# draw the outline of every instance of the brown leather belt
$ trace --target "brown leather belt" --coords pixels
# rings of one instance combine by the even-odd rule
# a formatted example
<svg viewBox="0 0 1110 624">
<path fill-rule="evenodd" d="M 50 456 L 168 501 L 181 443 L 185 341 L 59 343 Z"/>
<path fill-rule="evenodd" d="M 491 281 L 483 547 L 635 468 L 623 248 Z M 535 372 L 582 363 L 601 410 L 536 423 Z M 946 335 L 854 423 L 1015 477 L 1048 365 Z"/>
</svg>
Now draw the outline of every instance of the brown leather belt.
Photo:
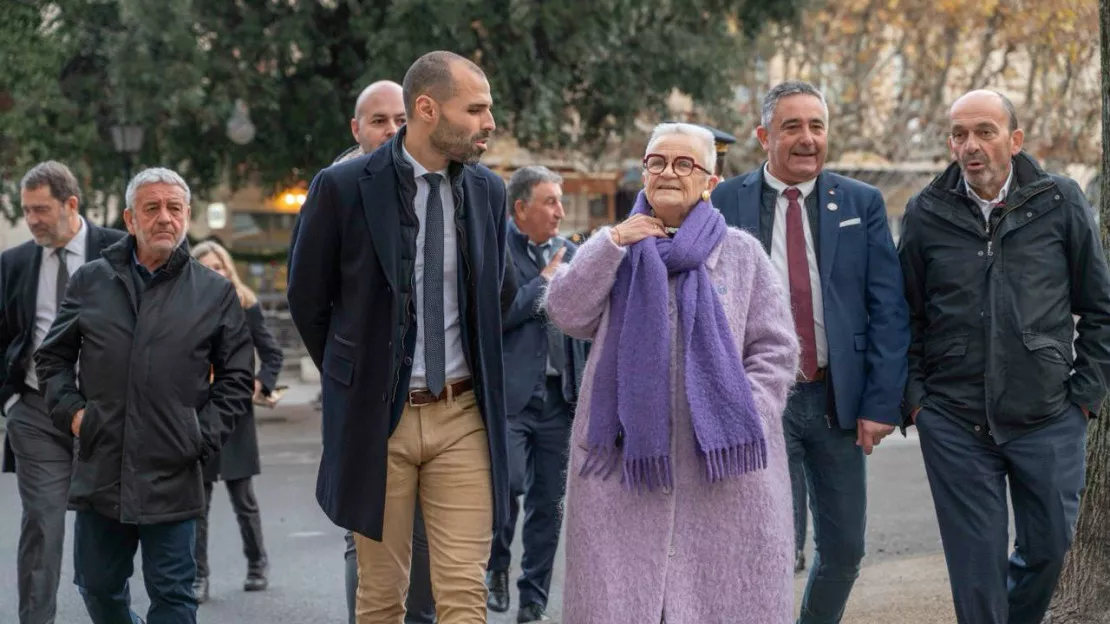
<svg viewBox="0 0 1110 624">
<path fill-rule="evenodd" d="M 411 390 L 408 395 L 408 404 L 412 407 L 419 407 L 432 404 L 444 400 L 450 400 L 466 392 L 473 390 L 473 380 L 470 378 L 447 384 L 444 389 L 438 396 L 434 395 L 427 389 L 423 389 Z"/>
<path fill-rule="evenodd" d="M 796 378 L 796 382 L 801 383 L 826 381 L 827 367 L 824 368 L 819 368 L 815 373 L 812 379 L 808 379 L 801 373 L 798 374 Z"/>
</svg>

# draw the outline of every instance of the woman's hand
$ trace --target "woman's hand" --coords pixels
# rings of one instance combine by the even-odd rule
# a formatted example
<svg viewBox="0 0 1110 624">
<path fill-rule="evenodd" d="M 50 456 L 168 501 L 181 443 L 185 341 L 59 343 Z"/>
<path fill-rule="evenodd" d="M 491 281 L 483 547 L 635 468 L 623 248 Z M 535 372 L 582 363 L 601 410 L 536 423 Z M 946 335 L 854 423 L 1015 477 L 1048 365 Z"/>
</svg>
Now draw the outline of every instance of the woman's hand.
<svg viewBox="0 0 1110 624">
<path fill-rule="evenodd" d="M 662 221 L 657 218 L 642 214 L 637 214 L 611 228 L 610 236 L 615 244 L 622 247 L 631 245 L 651 236 L 662 238 L 667 237 Z"/>
</svg>

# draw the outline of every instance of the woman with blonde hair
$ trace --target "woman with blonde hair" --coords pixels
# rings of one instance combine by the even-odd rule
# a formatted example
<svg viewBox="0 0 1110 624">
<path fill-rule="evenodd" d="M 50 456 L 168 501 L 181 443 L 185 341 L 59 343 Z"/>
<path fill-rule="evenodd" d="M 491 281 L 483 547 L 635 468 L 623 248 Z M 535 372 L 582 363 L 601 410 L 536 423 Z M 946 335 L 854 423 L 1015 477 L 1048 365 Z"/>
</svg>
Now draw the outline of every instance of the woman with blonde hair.
<svg viewBox="0 0 1110 624">
<path fill-rule="evenodd" d="M 209 567 L 207 557 L 208 512 L 210 508 L 214 482 L 223 478 L 240 528 L 248 568 L 244 591 L 258 591 L 267 588 L 268 561 L 263 544 L 260 514 L 252 483 L 252 477 L 260 473 L 259 449 L 252 406 L 248 413 L 242 415 L 218 457 L 211 459 L 204 468 L 206 502 L 205 515 L 198 521 L 196 535 L 197 576 L 194 588 L 199 603 L 207 600 Z M 243 283 L 227 250 L 214 241 L 204 241 L 193 248 L 191 255 L 202 264 L 230 280 L 235 287 L 241 304 L 245 311 L 253 342 L 261 363 L 255 382 L 255 398 L 259 399 L 272 393 L 283 362 L 283 354 L 266 325 L 256 294 Z"/>
</svg>

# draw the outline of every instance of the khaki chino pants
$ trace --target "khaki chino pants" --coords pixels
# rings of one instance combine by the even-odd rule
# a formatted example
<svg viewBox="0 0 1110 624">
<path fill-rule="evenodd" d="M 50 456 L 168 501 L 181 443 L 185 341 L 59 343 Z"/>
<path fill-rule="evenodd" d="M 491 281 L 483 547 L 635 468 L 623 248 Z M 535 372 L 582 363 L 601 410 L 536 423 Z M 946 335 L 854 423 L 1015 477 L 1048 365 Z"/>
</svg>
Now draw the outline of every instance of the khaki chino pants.
<svg viewBox="0 0 1110 624">
<path fill-rule="evenodd" d="M 406 406 L 401 419 L 388 444 L 388 470 L 382 543 L 355 534 L 359 574 L 356 604 L 357 624 L 403 624 L 409 578 L 414 509 L 418 492 L 422 504 L 429 547 L 432 586 L 439 624 L 485 624 L 487 591 L 485 575 L 492 539 L 492 488 L 487 433 L 472 390 L 453 398 L 421 407 Z"/>
</svg>

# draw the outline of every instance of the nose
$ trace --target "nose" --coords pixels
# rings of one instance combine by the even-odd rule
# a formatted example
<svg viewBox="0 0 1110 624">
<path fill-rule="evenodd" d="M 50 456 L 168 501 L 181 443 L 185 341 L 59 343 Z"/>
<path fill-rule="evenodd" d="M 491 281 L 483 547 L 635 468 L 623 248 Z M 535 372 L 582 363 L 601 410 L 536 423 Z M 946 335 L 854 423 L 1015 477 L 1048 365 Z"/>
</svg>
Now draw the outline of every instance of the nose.
<svg viewBox="0 0 1110 624">
<path fill-rule="evenodd" d="M 387 129 L 385 135 L 387 139 L 392 137 L 396 134 L 399 129 L 399 125 L 392 120 L 387 122 L 388 124 Z"/>
<path fill-rule="evenodd" d="M 494 117 L 491 111 L 487 111 L 485 116 L 483 120 L 482 130 L 487 133 L 491 133 L 496 129 L 496 125 Z"/>
<path fill-rule="evenodd" d="M 564 207 L 561 201 L 556 203 L 556 204 L 554 213 L 555 217 L 561 220 L 565 217 L 565 212 Z"/>
</svg>

